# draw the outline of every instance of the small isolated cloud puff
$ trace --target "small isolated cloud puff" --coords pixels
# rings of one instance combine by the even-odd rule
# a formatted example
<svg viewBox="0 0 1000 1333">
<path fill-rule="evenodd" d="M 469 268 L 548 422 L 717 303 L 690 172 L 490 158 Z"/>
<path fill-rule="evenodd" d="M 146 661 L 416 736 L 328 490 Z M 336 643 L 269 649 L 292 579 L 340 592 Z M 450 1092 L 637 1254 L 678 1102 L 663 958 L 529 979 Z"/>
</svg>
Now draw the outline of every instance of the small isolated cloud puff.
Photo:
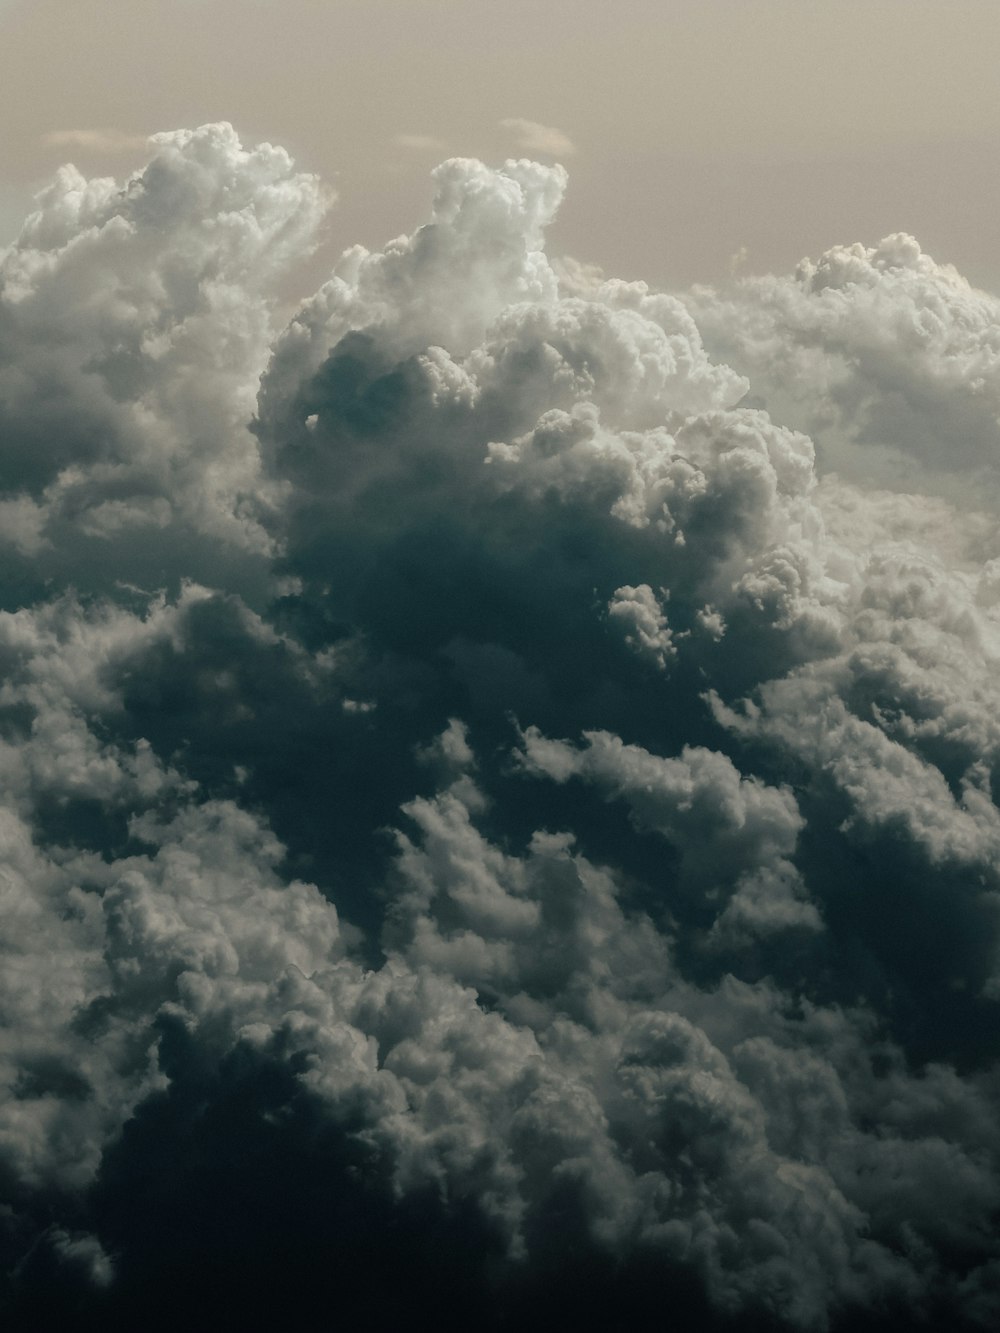
<svg viewBox="0 0 1000 1333">
<path fill-rule="evenodd" d="M 615 590 L 607 609 L 612 622 L 620 627 L 630 648 L 662 669 L 676 652 L 666 616 L 660 603 L 648 584 L 635 587 L 626 585 Z"/>
<path fill-rule="evenodd" d="M 518 146 L 527 152 L 537 152 L 556 157 L 574 155 L 577 151 L 574 143 L 564 131 L 528 119 L 514 117 L 502 119 L 499 123 L 501 127 L 510 131 L 514 136 Z"/>
</svg>

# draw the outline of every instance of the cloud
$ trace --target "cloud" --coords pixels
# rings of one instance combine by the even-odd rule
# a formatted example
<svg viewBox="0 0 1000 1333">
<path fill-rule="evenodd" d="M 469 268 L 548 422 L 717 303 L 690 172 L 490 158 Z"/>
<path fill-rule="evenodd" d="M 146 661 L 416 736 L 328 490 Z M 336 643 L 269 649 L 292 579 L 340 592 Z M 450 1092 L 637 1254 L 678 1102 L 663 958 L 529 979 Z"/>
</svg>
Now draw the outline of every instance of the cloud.
<svg viewBox="0 0 1000 1333">
<path fill-rule="evenodd" d="M 607 613 L 622 626 L 626 641 L 632 649 L 663 669 L 668 659 L 676 653 L 667 619 L 651 588 L 645 584 L 635 587 L 627 585 L 615 590 Z"/>
<path fill-rule="evenodd" d="M 416 152 L 426 152 L 437 153 L 445 150 L 447 146 L 442 140 L 432 135 L 408 133 L 400 133 L 393 136 L 392 142 L 399 147 Z"/>
<path fill-rule="evenodd" d="M 142 151 L 148 146 L 148 136 L 131 134 L 114 128 L 96 129 L 77 128 L 53 130 L 42 135 L 42 144 L 49 148 L 76 150 L 86 152 L 110 154 Z"/>
<path fill-rule="evenodd" d="M 287 154 L 266 144 L 248 153 L 227 124 L 153 137 L 154 155 L 148 166 L 121 185 L 109 179 L 85 180 L 72 166 L 60 169 L 0 262 L 0 334 L 5 350 L 0 412 L 7 446 L 0 481 L 12 519 L 7 538 L 36 578 L 73 568 L 76 584 L 131 545 L 127 566 L 138 582 L 156 585 L 170 567 L 174 520 L 182 515 L 193 547 L 226 547 L 238 558 L 267 550 L 258 511 L 265 494 L 254 440 L 248 429 L 259 368 L 273 330 L 263 298 L 294 257 L 310 246 L 325 202 L 317 180 L 295 172 Z"/>
<path fill-rule="evenodd" d="M 1000 1154 L 996 1045 L 1000 966 L 997 786 L 1000 557 L 990 485 L 959 509 L 966 482 L 931 440 L 905 430 L 913 404 L 934 403 L 940 440 L 958 433 L 988 479 L 989 302 L 904 239 L 835 251 L 797 274 L 671 297 L 548 258 L 545 238 L 567 183 L 561 166 L 449 159 L 434 171 L 430 220 L 376 252 L 352 248 L 282 330 L 272 324 L 275 285 L 315 236 L 327 195 L 277 147 L 245 148 L 227 124 L 153 137 L 149 164 L 120 184 L 62 168 L 0 263 L 3 564 L 0 568 L 0 972 L 7 1023 L 0 1035 L 1 1306 L 15 1326 L 175 1324 L 191 1312 L 256 1328 L 310 1322 L 317 1306 L 385 1328 L 448 1295 L 454 1327 L 646 1324 L 666 1307 L 691 1329 L 916 1328 L 924 1315 L 967 1331 L 995 1323 Z M 862 436 L 878 422 L 884 445 L 915 463 L 890 489 Z"/>
<path fill-rule="evenodd" d="M 504 118 L 499 123 L 501 127 L 511 132 L 519 147 L 529 152 L 538 152 L 556 157 L 573 155 L 577 150 L 569 136 L 559 129 L 521 118 Z"/>
<path fill-rule="evenodd" d="M 951 265 L 936 262 L 906 233 L 894 233 L 874 246 L 837 246 L 815 260 L 804 259 L 793 276 L 744 277 L 731 292 L 694 294 L 693 311 L 711 347 L 752 377 L 756 398 L 816 437 L 822 467 L 863 483 L 945 496 L 976 509 L 981 488 L 988 487 L 995 506 L 997 481 L 996 337 L 997 297 L 974 289 Z"/>
</svg>

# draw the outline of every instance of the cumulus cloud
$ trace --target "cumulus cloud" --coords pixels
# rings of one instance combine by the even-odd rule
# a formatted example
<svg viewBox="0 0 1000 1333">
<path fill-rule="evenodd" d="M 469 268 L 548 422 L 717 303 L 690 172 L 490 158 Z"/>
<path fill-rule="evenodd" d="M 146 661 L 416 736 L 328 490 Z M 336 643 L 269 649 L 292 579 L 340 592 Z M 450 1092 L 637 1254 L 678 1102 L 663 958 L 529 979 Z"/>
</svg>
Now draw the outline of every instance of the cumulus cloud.
<svg viewBox="0 0 1000 1333">
<path fill-rule="evenodd" d="M 609 616 L 622 627 L 626 642 L 638 653 L 646 657 L 661 669 L 665 667 L 668 658 L 676 654 L 666 616 L 660 603 L 650 587 L 644 583 L 636 587 L 626 585 L 616 590 L 608 606 Z"/>
<path fill-rule="evenodd" d="M 206 569 L 219 545 L 235 557 L 268 552 L 259 509 L 272 503 L 248 426 L 260 365 L 272 333 L 265 297 L 290 262 L 309 247 L 323 207 L 323 193 L 316 179 L 295 172 L 286 153 L 267 144 L 246 152 L 229 126 L 207 126 L 198 131 L 152 136 L 156 152 L 148 166 L 121 184 L 110 179 L 85 180 L 73 166 L 60 169 L 0 262 L 0 342 L 4 351 L 0 404 L 5 445 L 0 484 L 12 521 L 5 536 L 13 558 L 26 557 L 22 578 L 71 575 L 77 584 L 107 579 L 108 565 L 127 557 L 129 576 L 152 587 L 183 574 L 171 557 L 175 520 L 187 530 L 192 548 L 205 547 Z"/>
<path fill-rule="evenodd" d="M 712 348 L 751 377 L 754 397 L 790 423 L 814 433 L 823 467 L 864 483 L 945 496 L 973 508 L 984 485 L 995 508 L 997 493 L 997 297 L 974 289 L 951 265 L 935 262 L 910 235 L 895 232 L 873 246 L 836 246 L 815 260 L 804 259 L 793 276 L 744 277 L 730 293 L 696 292 L 692 310 Z"/>
<path fill-rule="evenodd" d="M 280 332 L 272 326 L 273 286 L 313 238 L 327 198 L 277 147 L 245 148 L 229 125 L 154 136 L 149 165 L 120 184 L 62 168 L 0 263 L 2 559 L 0 759 L 2 1298 L 14 1326 L 164 1325 L 191 1315 L 263 1328 L 310 1321 L 321 1299 L 336 1317 L 388 1328 L 449 1296 L 446 1326 L 648 1326 L 668 1308 L 686 1328 L 824 1330 L 994 1326 L 998 1309 L 1000 898 L 996 789 L 1000 580 L 988 427 L 990 303 L 904 238 L 836 251 L 792 275 L 674 297 L 548 258 L 544 238 L 567 183 L 561 166 L 452 159 L 436 169 L 430 221 L 376 252 L 354 247 Z M 973 508 L 955 508 L 969 481 L 946 455 L 959 436 L 979 484 Z M 915 405 L 934 405 L 919 437 L 907 430 Z M 913 465 L 884 485 L 889 453 Z"/>
</svg>

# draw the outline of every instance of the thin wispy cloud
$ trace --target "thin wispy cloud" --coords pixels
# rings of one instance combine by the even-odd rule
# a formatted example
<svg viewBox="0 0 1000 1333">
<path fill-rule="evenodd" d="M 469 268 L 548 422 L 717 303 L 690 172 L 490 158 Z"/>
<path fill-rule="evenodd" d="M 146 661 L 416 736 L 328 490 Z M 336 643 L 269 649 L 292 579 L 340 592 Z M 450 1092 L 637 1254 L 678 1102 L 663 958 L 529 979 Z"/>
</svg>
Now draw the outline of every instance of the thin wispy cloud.
<svg viewBox="0 0 1000 1333">
<path fill-rule="evenodd" d="M 398 147 L 415 152 L 434 153 L 441 153 L 447 151 L 447 144 L 439 138 L 431 135 L 422 134 L 400 133 L 393 137 L 392 142 Z"/>
<path fill-rule="evenodd" d="M 499 122 L 501 127 L 511 132 L 518 147 L 528 152 L 535 152 L 555 157 L 575 155 L 577 149 L 570 137 L 562 130 L 527 119 L 519 118 L 505 118 Z"/>
<path fill-rule="evenodd" d="M 111 154 L 133 152 L 145 148 L 148 143 L 148 135 L 134 134 L 111 128 L 71 128 L 52 130 L 41 136 L 41 143 L 48 148 L 78 150 L 84 152 Z"/>
</svg>

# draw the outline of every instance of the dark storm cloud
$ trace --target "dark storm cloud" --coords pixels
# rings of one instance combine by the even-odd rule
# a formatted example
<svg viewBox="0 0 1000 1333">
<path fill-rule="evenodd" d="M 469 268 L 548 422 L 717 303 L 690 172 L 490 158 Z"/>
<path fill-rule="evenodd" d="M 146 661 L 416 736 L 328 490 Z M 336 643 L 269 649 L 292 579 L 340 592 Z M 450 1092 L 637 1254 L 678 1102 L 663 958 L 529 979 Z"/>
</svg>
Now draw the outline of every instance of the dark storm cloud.
<svg viewBox="0 0 1000 1333">
<path fill-rule="evenodd" d="M 151 164 L 122 187 L 64 170 L 3 260 L 0 313 L 6 609 L 0 613 L 4 1007 L 0 1057 L 6 1304 L 20 1323 L 134 1324 L 146 1298 L 163 1322 L 238 1318 L 241 1327 L 351 1319 L 387 1327 L 418 1308 L 446 1325 L 658 1324 L 667 1308 L 689 1328 L 903 1328 L 926 1312 L 957 1327 L 988 1327 L 997 1313 L 999 820 L 995 799 L 999 577 L 991 512 L 960 513 L 933 491 L 939 456 L 922 445 L 919 489 L 876 490 L 864 465 L 832 476 L 804 431 L 832 409 L 821 377 L 865 373 L 864 413 L 901 421 L 880 371 L 916 338 L 923 350 L 905 374 L 949 403 L 984 395 L 985 298 L 900 239 L 830 255 L 798 276 L 680 300 L 547 261 L 543 239 L 566 182 L 561 167 L 452 161 L 437 169 L 431 222 L 378 253 L 352 249 L 273 343 L 265 290 L 314 232 L 322 194 L 277 148 L 245 151 L 227 125 L 158 138 Z M 732 346 L 735 370 L 708 355 L 699 328 Z"/>
</svg>

